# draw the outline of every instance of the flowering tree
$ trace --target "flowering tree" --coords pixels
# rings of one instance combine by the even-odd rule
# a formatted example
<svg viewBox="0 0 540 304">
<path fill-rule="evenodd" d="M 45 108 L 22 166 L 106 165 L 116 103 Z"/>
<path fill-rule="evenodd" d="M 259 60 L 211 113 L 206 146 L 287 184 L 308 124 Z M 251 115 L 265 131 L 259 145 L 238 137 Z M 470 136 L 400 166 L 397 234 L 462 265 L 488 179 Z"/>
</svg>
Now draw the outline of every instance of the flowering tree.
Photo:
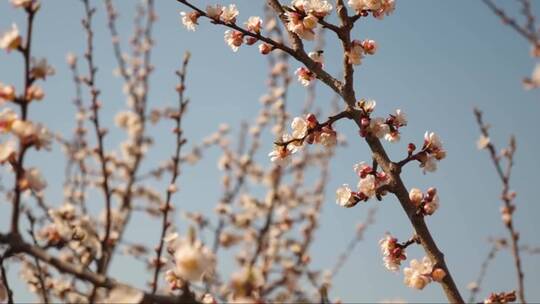
<svg viewBox="0 0 540 304">
<path fill-rule="evenodd" d="M 410 245 L 416 243 L 423 245 L 427 255 L 420 261 L 412 259 L 410 267 L 404 269 L 405 283 L 413 288 L 422 289 L 433 280 L 440 283 L 450 302 L 463 302 L 441 253 L 425 224 L 424 217 L 431 215 L 437 210 L 439 203 L 436 188 L 430 188 L 425 193 L 413 187 L 409 194 L 400 176 L 401 168 L 413 161 L 418 161 L 424 171 L 435 171 L 438 161 L 445 158 L 446 153 L 438 136 L 432 132 L 426 132 L 420 151 L 413 143 L 408 144 L 406 158 L 395 162 L 389 159 L 380 139 L 395 143 L 399 140 L 400 128 L 408 124 L 403 111 L 399 110 L 387 117 L 372 117 L 375 107 L 375 101 L 357 100 L 353 83 L 355 66 L 360 65 L 363 57 L 376 53 L 376 43 L 372 40 L 352 40 L 351 31 L 356 22 L 371 17 L 382 19 L 394 11 L 395 1 L 349 1 L 347 6 L 343 1 L 337 1 L 335 9 L 341 22 L 338 26 L 324 20 L 334 9 L 328 1 L 293 1 L 289 7 L 276 1 L 268 1 L 269 5 L 279 17 L 288 33 L 290 46 L 262 34 L 260 17 L 250 17 L 244 28 L 237 25 L 236 20 L 239 13 L 234 5 L 224 7 L 220 5 L 210 6 L 204 11 L 187 1 L 178 1 L 191 8 L 193 12 L 183 13 L 183 22 L 187 29 L 194 30 L 200 18 L 205 18 L 216 24 L 229 28 L 225 33 L 225 41 L 235 51 L 245 42 L 250 46 L 260 40 L 259 51 L 264 55 L 274 50 L 285 52 L 305 66 L 295 70 L 299 81 L 306 86 L 317 78 L 336 92 L 346 104 L 347 109 L 321 124 L 314 115 L 294 118 L 292 125 L 292 135 L 285 134 L 276 142 L 274 150 L 270 154 L 273 161 L 281 165 L 303 145 L 317 143 L 328 145 L 336 133 L 332 125 L 338 120 L 345 119 L 354 121 L 359 129 L 359 135 L 366 141 L 373 153 L 372 166 L 363 162 L 353 167 L 360 178 L 355 192 L 347 184 L 337 189 L 337 199 L 339 204 L 345 207 L 352 207 L 371 198 L 382 199 L 384 195 L 393 194 L 398 198 L 414 229 L 414 234 L 410 241 L 399 243 L 395 237 L 388 236 L 381 241 L 385 264 L 390 270 L 397 271 L 402 260 L 406 259 L 405 250 Z M 324 70 L 324 59 L 322 50 L 306 51 L 301 40 L 313 40 L 317 26 L 321 26 L 331 31 L 341 40 L 343 49 L 343 80 L 337 79 Z M 349 15 L 349 9 L 353 10 L 353 15 Z"/>
<path fill-rule="evenodd" d="M 29 109 L 46 95 L 39 84 L 56 73 L 45 59 L 37 59 L 32 47 L 34 17 L 41 11 L 37 0 L 10 0 L 26 17 L 26 35 L 21 34 L 16 24 L 0 37 L 0 47 L 12 56 L 23 56 L 23 87 L 0 83 L 0 133 L 0 163 L 14 182 L 7 193 L 11 206 L 9 230 L 0 232 L 0 302 L 16 302 L 6 270 L 11 263 L 19 263 L 23 280 L 42 302 L 113 303 L 229 302 L 248 303 L 283 302 L 331 302 L 328 295 L 333 277 L 338 273 L 367 228 L 374 220 L 376 209 L 372 209 L 330 271 L 323 273 L 312 264 L 311 253 L 329 175 L 329 163 L 337 149 L 345 145 L 338 125 L 346 121 L 354 124 L 358 137 L 352 140 L 364 141 L 373 157 L 352 166 L 358 178 L 335 189 L 337 205 L 346 208 L 361 207 L 371 200 L 382 201 L 387 195 L 397 198 L 410 224 L 399 237 L 387 233 L 380 241 L 383 265 L 390 271 L 402 274 L 403 282 L 410 288 L 421 290 L 431 283 L 440 285 L 448 301 L 454 303 L 465 302 L 426 222 L 427 217 L 435 216 L 441 202 L 436 187 L 407 189 L 401 175 L 403 167 L 415 164 L 426 174 L 434 172 L 447 153 L 436 132 L 426 131 L 417 144 L 409 143 L 404 147 L 402 159 L 391 161 L 382 142 L 399 145 L 400 135 L 409 122 L 402 108 L 384 116 L 376 116 L 376 101 L 358 97 L 353 76 L 363 61 L 377 52 L 377 43 L 370 39 L 354 39 L 352 31 L 355 25 L 369 18 L 383 20 L 395 11 L 395 0 L 297 0 L 284 4 L 277 0 L 267 0 L 264 17 L 250 16 L 242 24 L 237 6 L 215 4 L 203 8 L 188 0 L 176 0 L 186 11 L 179 17 L 187 30 L 194 31 L 204 21 L 225 28 L 224 41 L 235 52 L 241 47 L 256 46 L 269 62 L 268 90 L 261 99 L 261 110 L 252 122 L 241 123 L 239 135 L 232 135 L 226 124 L 187 152 L 184 119 L 191 101 L 187 98 L 189 53 L 185 54 L 178 70 L 177 104 L 157 109 L 149 100 L 150 78 L 152 72 L 153 26 L 157 19 L 154 0 L 143 1 L 137 8 L 133 34 L 127 47 L 122 45 L 117 26 L 118 15 L 112 0 L 104 0 L 114 55 L 118 66 L 115 72 L 122 82 L 128 105 L 114 117 L 117 128 L 126 133 L 118 149 L 108 149 L 108 128 L 103 122 L 99 75 L 95 57 L 94 17 L 96 9 L 90 0 L 82 0 L 82 24 L 86 49 L 82 57 L 70 53 L 67 58 L 75 89 L 76 128 L 73 134 L 54 135 L 43 125 L 32 120 Z M 221 199 L 216 206 L 217 222 L 200 213 L 184 213 L 191 228 L 182 234 L 173 218 L 182 167 L 198 163 L 206 149 L 216 146 L 223 152 L 218 164 L 223 173 Z M 64 204 L 52 206 L 42 192 L 48 186 L 38 168 L 25 165 L 27 155 L 50 149 L 53 144 L 64 148 L 67 162 L 64 186 Z M 516 234 L 512 225 L 513 197 L 508 187 L 509 171 L 504 175 L 479 113 L 478 120 L 484 136 L 481 145 L 489 149 L 504 185 L 504 221 L 510 232 L 519 280 L 519 298 L 523 301 L 523 279 Z M 135 288 L 110 275 L 112 259 L 122 255 L 130 255 L 146 263 L 150 272 L 148 288 Z M 125 232 L 137 212 L 160 219 L 160 232 L 154 248 L 125 240 Z M 156 145 L 148 127 L 161 123 L 171 124 L 174 147 L 169 160 L 158 164 L 148 159 L 148 151 Z M 341 43 L 342 77 L 332 75 L 326 70 L 323 38 L 326 33 L 334 34 Z M 294 73 L 309 95 L 301 112 L 291 119 L 287 106 L 291 66 L 298 66 Z M 314 87 L 320 81 L 336 94 L 332 112 L 325 115 L 316 107 Z M 236 269 L 229 278 L 218 271 L 219 254 L 226 250 L 234 254 Z M 515 291 L 491 294 L 486 303 L 511 302 L 516 299 Z M 262 133 L 271 130 L 276 139 L 271 152 L 261 152 Z M 401 269 L 408 258 L 409 246 L 421 246 L 426 255 L 413 258 Z M 319 179 L 313 184 L 304 177 L 309 170 L 317 170 Z M 506 156 L 511 166 L 514 147 L 512 143 Z M 316 48 L 309 50 L 303 43 L 316 40 Z M 269 155 L 262 164 L 256 156 L 262 153 Z M 339 23 L 328 21 L 334 12 Z M 89 200 L 100 201 L 98 210 Z M 152 162 L 150 171 L 141 164 Z"/>
</svg>

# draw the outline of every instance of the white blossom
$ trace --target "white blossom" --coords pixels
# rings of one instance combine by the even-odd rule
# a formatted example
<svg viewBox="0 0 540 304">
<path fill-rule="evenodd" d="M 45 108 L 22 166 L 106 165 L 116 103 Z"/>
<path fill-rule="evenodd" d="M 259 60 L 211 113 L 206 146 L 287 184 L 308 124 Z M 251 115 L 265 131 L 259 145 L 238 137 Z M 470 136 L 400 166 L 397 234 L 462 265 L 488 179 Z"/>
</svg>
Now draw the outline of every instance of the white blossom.
<svg viewBox="0 0 540 304">
<path fill-rule="evenodd" d="M 49 65 L 45 57 L 39 60 L 32 58 L 32 67 L 30 72 L 32 77 L 36 79 L 46 79 L 47 76 L 54 75 L 55 71 L 53 67 Z"/>
<path fill-rule="evenodd" d="M 368 174 L 365 178 L 361 178 L 358 184 L 358 191 L 362 193 L 369 198 L 370 198 L 376 195 L 377 186 L 376 182 L 376 178 L 373 174 Z"/>
<path fill-rule="evenodd" d="M 437 159 L 433 156 L 429 155 L 424 163 L 421 164 L 424 173 L 429 172 L 435 172 L 437 169 Z"/>
<path fill-rule="evenodd" d="M 304 118 L 300 117 L 295 117 L 292 122 L 291 124 L 292 132 L 292 137 L 297 139 L 305 137 L 307 133 L 308 129 L 308 123 Z"/>
<path fill-rule="evenodd" d="M 0 82 L 0 104 L 1 104 L 6 101 L 13 101 L 15 98 L 16 97 L 15 88 L 13 85 L 4 85 L 4 84 Z"/>
<path fill-rule="evenodd" d="M 248 19 L 245 23 L 245 25 L 249 31 L 256 33 L 260 33 L 260 31 L 262 27 L 262 20 L 260 17 L 256 16 L 252 16 L 248 18 Z"/>
<path fill-rule="evenodd" d="M 425 146 L 431 149 L 438 150 L 442 149 L 442 143 L 439 137 L 436 133 L 432 132 L 426 131 L 424 135 Z"/>
<path fill-rule="evenodd" d="M 478 140 L 477 143 L 477 147 L 479 150 L 484 149 L 488 146 L 490 142 L 490 138 L 482 134 Z"/>
<path fill-rule="evenodd" d="M 409 267 L 404 268 L 404 282 L 408 287 L 417 289 L 421 290 L 428 284 L 432 281 L 431 274 L 433 270 L 433 264 L 429 258 L 426 257 L 425 256 L 421 262 L 415 259 L 411 260 Z"/>
<path fill-rule="evenodd" d="M 383 255 L 383 260 L 385 268 L 391 271 L 395 272 L 399 270 L 402 261 L 406 259 L 406 257 L 403 250 L 399 247 L 397 243 L 397 239 L 393 237 L 389 234 L 386 234 L 384 238 L 379 241 L 380 248 Z"/>
<path fill-rule="evenodd" d="M 186 27 L 187 30 L 191 31 L 195 31 L 196 29 L 197 22 L 199 15 L 197 12 L 185 13 L 187 12 L 180 12 L 182 24 Z"/>
<path fill-rule="evenodd" d="M 50 149 L 50 145 L 52 140 L 52 134 L 42 125 L 38 123 L 33 123 L 29 121 L 17 120 L 12 123 L 11 127 L 11 131 L 20 138 L 20 139 L 28 144 L 33 144 L 37 150 L 42 148 L 46 149 Z"/>
<path fill-rule="evenodd" d="M 398 142 L 400 139 L 400 133 L 396 131 L 394 132 L 390 132 L 384 135 L 386 136 L 384 136 L 385 140 L 386 140 L 393 143 Z"/>
<path fill-rule="evenodd" d="M 394 124 L 398 125 L 399 126 L 403 126 L 407 125 L 407 117 L 405 113 L 400 109 L 397 109 L 393 115 L 394 119 Z"/>
<path fill-rule="evenodd" d="M 215 5 L 208 5 L 206 8 L 206 12 L 207 16 L 213 19 L 219 19 L 223 11 L 223 7 L 221 5 L 217 4 Z"/>
<path fill-rule="evenodd" d="M 237 9 L 235 4 L 230 4 L 229 6 L 223 7 L 223 9 L 221 15 L 221 20 L 226 23 L 235 23 L 236 21 L 236 17 L 238 16 L 239 12 Z"/>
<path fill-rule="evenodd" d="M 389 127 L 386 123 L 385 119 L 380 117 L 375 118 L 371 119 L 370 123 L 369 130 L 375 137 L 380 138 L 384 137 L 384 136 L 390 132 L 390 128 Z"/>
<path fill-rule="evenodd" d="M 308 0 L 304 1 L 304 8 L 305 12 L 310 13 L 317 16 L 317 17 L 322 18 L 328 15 L 329 15 L 332 10 L 332 6 L 328 1 L 324 0 Z"/>
<path fill-rule="evenodd" d="M 246 286 L 250 286 L 253 288 L 259 288 L 263 286 L 265 282 L 264 277 L 260 269 L 256 267 L 245 267 L 235 272 L 231 276 L 230 284 L 232 290 L 235 295 L 243 295 L 247 292 L 245 291 Z"/>
<path fill-rule="evenodd" d="M 318 22 L 318 18 L 311 14 L 304 16 L 299 13 L 295 12 L 287 11 L 285 14 L 287 18 L 287 29 L 292 32 L 296 33 L 301 39 L 309 40 L 313 40 L 315 36 L 314 28 L 315 28 Z"/>
<path fill-rule="evenodd" d="M 320 65 L 324 64 L 324 56 L 322 51 L 318 51 L 314 52 L 310 52 L 308 55 L 312 60 L 316 62 L 322 64 Z"/>
<path fill-rule="evenodd" d="M 380 0 L 349 0 L 348 3 L 349 6 L 358 12 L 365 10 L 376 10 L 380 9 L 382 5 L 382 1 Z"/>
<path fill-rule="evenodd" d="M 176 274 L 187 281 L 196 282 L 200 281 L 204 276 L 208 276 L 214 274 L 215 262 L 215 257 L 211 250 L 198 241 L 191 242 L 188 240 L 181 240 L 174 253 L 175 265 L 176 266 L 174 270 Z"/>
<path fill-rule="evenodd" d="M 0 144 L 0 164 L 2 164 L 10 159 L 15 154 L 17 150 L 16 146 L 16 142 L 12 140 L 8 141 Z"/>
<path fill-rule="evenodd" d="M 297 150 L 297 149 L 296 145 L 292 144 L 284 145 L 274 145 L 274 150 L 267 155 L 272 159 L 270 160 L 278 165 L 285 166 L 290 160 L 290 155 L 294 154 Z M 288 134 L 286 134 L 282 136 L 282 142 L 286 142 L 292 139 L 292 137 Z"/>
<path fill-rule="evenodd" d="M 18 118 L 18 115 L 10 108 L 4 108 L 0 113 L 0 133 L 10 132 L 12 130 L 13 124 Z"/>
<path fill-rule="evenodd" d="M 108 296 L 104 301 L 104 303 L 108 303 L 112 304 L 117 303 L 134 304 L 141 303 L 144 296 L 143 292 L 137 289 L 124 285 L 118 285 L 111 290 Z"/>
<path fill-rule="evenodd" d="M 25 170 L 24 175 L 24 183 L 23 188 L 28 188 L 32 190 L 33 191 L 39 192 L 43 190 L 47 185 L 47 183 L 43 178 L 40 173 L 38 169 L 34 168 L 30 168 Z"/>
<path fill-rule="evenodd" d="M 336 203 L 339 205 L 343 207 L 347 207 L 348 208 L 353 206 L 357 202 L 356 201 L 349 186 L 345 184 L 341 186 L 336 190 Z"/>
<path fill-rule="evenodd" d="M 225 42 L 229 45 L 234 52 L 237 52 L 240 46 L 242 45 L 243 41 L 243 35 L 241 32 L 233 30 L 227 30 L 225 33 L 224 38 Z"/>
<path fill-rule="evenodd" d="M 328 148 L 334 147 L 337 143 L 337 133 L 334 131 L 328 131 L 326 132 L 321 132 L 319 136 L 318 137 L 318 142 L 324 146 Z"/>
<path fill-rule="evenodd" d="M 32 4 L 36 2 L 35 0 L 10 0 L 11 4 L 15 7 L 20 8 L 25 8 L 29 7 Z"/>
<path fill-rule="evenodd" d="M 0 36 L 0 49 L 3 49 L 9 52 L 10 51 L 16 49 L 20 46 L 22 41 L 22 37 L 20 36 L 19 31 L 17 25 L 13 22 L 11 30 L 6 31 L 5 33 Z"/>
<path fill-rule="evenodd" d="M 409 192 L 409 198 L 412 204 L 416 206 L 419 206 L 421 203 L 424 197 L 424 195 L 422 191 L 420 189 L 416 188 L 412 188 Z"/>
</svg>

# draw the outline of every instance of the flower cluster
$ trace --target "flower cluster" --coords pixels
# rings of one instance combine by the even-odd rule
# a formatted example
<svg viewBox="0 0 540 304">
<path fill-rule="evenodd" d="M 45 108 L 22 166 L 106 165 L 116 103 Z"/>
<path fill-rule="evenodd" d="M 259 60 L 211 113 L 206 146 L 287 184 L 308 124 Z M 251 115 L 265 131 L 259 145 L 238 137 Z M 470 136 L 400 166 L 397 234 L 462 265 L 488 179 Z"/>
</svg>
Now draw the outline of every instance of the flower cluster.
<svg viewBox="0 0 540 304">
<path fill-rule="evenodd" d="M 288 21 L 286 25 L 288 30 L 295 33 L 301 38 L 307 40 L 313 40 L 315 36 L 314 30 L 317 26 L 319 19 L 322 19 L 328 15 L 332 9 L 332 6 L 325 0 L 293 0 L 290 8 L 288 6 L 285 14 Z"/>
<path fill-rule="evenodd" d="M 398 109 L 392 114 L 391 114 L 386 118 L 378 117 L 372 118 L 370 116 L 376 106 L 376 102 L 373 100 L 365 100 L 363 99 L 357 102 L 357 107 L 362 110 L 363 114 L 364 114 L 361 120 L 360 134 L 363 138 L 369 134 L 378 138 L 383 138 L 390 142 L 396 142 L 400 140 L 400 128 L 407 125 L 407 118 L 405 114 L 402 110 Z"/>
<path fill-rule="evenodd" d="M 264 277 L 259 268 L 246 267 L 239 270 L 232 274 L 230 282 L 230 286 L 232 293 L 230 296 L 229 301 L 233 303 L 257 303 L 258 294 L 255 291 L 259 289 L 263 286 L 265 282 Z"/>
<path fill-rule="evenodd" d="M 343 207 L 349 208 L 354 206 L 361 201 L 366 201 L 372 197 L 376 196 L 380 199 L 380 195 L 385 195 L 387 191 L 379 189 L 388 183 L 388 176 L 383 172 L 377 172 L 370 166 L 363 162 L 354 165 L 354 170 L 360 178 L 358 183 L 356 192 L 351 191 L 347 183 L 337 189 L 336 194 L 336 203 Z"/>
<path fill-rule="evenodd" d="M 420 190 L 416 188 L 412 188 L 409 193 L 409 198 L 412 204 L 417 208 L 419 213 L 423 215 L 430 215 L 434 214 L 439 207 L 439 199 L 436 188 L 432 187 L 427 190 L 425 194 Z"/>
<path fill-rule="evenodd" d="M 355 10 L 358 15 L 367 16 L 371 12 L 373 16 L 378 19 L 383 19 L 385 15 L 387 16 L 391 14 L 395 9 L 395 0 L 349 0 L 348 2 L 349 6 Z"/>
<path fill-rule="evenodd" d="M 221 22 L 225 24 L 236 24 L 239 12 L 235 4 L 231 4 L 228 6 L 217 5 L 207 5 L 205 13 L 207 17 L 215 21 Z M 258 38 L 251 36 L 246 36 L 243 32 L 236 30 L 226 30 L 224 36 L 224 40 L 234 52 L 237 52 L 242 44 L 253 45 L 258 41 Z M 196 11 L 190 12 L 181 12 L 181 21 L 188 31 L 195 31 L 198 24 L 198 20 L 201 16 L 201 12 Z M 261 33 L 263 22 L 261 18 L 257 16 L 251 16 L 244 24 L 247 31 L 257 35 Z M 261 54 L 265 55 L 271 52 L 273 48 L 272 46 L 265 43 L 259 44 L 259 50 Z"/>
<path fill-rule="evenodd" d="M 425 257 L 420 261 L 415 259 L 411 260 L 409 267 L 404 268 L 404 282 L 408 287 L 421 290 L 433 281 L 440 282 L 443 280 L 446 275 L 445 271 L 440 268 L 435 268 L 432 262 L 429 258 Z"/>
<path fill-rule="evenodd" d="M 52 138 L 52 134 L 41 124 L 19 119 L 18 115 L 14 111 L 9 108 L 5 108 L 0 113 L 0 134 L 9 132 L 18 137 L 22 144 L 26 147 L 34 146 L 38 150 L 42 148 L 49 150 Z"/>
<path fill-rule="evenodd" d="M 509 292 L 491 293 L 490 296 L 483 301 L 484 304 L 488 304 L 501 303 L 501 304 L 515 302 L 517 298 L 516 295 L 516 291 L 513 291 Z"/>
<path fill-rule="evenodd" d="M 398 243 L 398 238 L 393 237 L 388 233 L 384 238 L 379 241 L 380 248 L 383 255 L 384 264 L 387 269 L 391 271 L 398 271 L 402 261 L 406 259 L 405 246 Z"/>
<path fill-rule="evenodd" d="M 45 241 L 47 245 L 61 248 L 67 245 L 82 263 L 86 264 L 96 257 L 100 257 L 102 253 L 102 248 L 99 235 L 95 228 L 95 223 L 88 217 L 78 215 L 74 206 L 68 203 L 63 205 L 57 209 L 50 209 L 48 213 L 53 222 L 45 226 L 39 231 L 38 236 L 41 240 Z"/>
<path fill-rule="evenodd" d="M 271 161 L 284 166 L 289 160 L 289 156 L 293 154 L 306 143 L 310 144 L 317 143 L 329 148 L 334 147 L 337 143 L 337 134 L 333 129 L 331 123 L 319 123 L 319 122 L 314 114 L 308 114 L 305 118 L 301 117 L 295 117 L 291 124 L 292 133 L 282 135 L 281 142 L 277 142 L 274 146 L 274 150 L 268 154 L 271 158 Z"/>
<path fill-rule="evenodd" d="M 312 72 L 312 71 L 305 67 L 300 67 L 294 72 L 297 76 L 299 82 L 304 86 L 309 86 L 314 79 L 316 78 L 316 74 Z M 323 51 L 318 51 L 314 52 L 311 52 L 308 54 L 311 59 L 322 68 L 324 65 L 324 58 Z"/>
<path fill-rule="evenodd" d="M 425 172 L 434 172 L 437 168 L 437 162 L 445 158 L 446 156 L 446 151 L 443 149 L 441 140 L 437 134 L 433 132 L 426 131 L 424 138 L 424 143 L 421 152 L 417 155 L 417 159 L 420 163 L 420 167 L 422 167 Z"/>
<path fill-rule="evenodd" d="M 351 46 L 349 50 L 345 52 L 349 64 L 357 65 L 361 65 L 364 55 L 374 55 L 377 50 L 377 43 L 373 40 L 367 39 L 362 41 L 358 40 L 354 40 L 351 42 Z"/>
</svg>

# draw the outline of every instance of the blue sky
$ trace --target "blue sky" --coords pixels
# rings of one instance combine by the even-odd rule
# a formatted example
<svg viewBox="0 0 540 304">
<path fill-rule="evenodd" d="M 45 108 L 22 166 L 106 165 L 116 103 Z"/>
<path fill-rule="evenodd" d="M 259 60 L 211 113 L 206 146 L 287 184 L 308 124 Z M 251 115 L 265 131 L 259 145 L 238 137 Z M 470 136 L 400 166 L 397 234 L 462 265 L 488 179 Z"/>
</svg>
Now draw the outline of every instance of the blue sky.
<svg viewBox="0 0 540 304">
<path fill-rule="evenodd" d="M 360 22 L 354 32 L 354 39 L 375 39 L 380 46 L 377 54 L 366 59 L 356 72 L 355 87 L 358 96 L 377 100 L 377 114 L 383 116 L 399 107 L 409 115 L 409 125 L 404 129 L 400 144 L 385 144 L 392 159 L 402 159 L 408 142 L 421 143 L 425 130 L 433 130 L 441 135 L 448 153 L 436 173 L 425 175 L 414 165 L 404 169 L 405 186 L 425 189 L 433 185 L 439 189 L 441 209 L 427 221 L 463 294 L 468 295 L 465 286 L 476 277 L 481 262 L 489 251 L 488 236 L 507 236 L 499 215 L 500 183 L 485 151 L 477 151 L 475 143 L 479 135 L 471 109 L 476 106 L 484 111 L 486 120 L 492 124 L 492 138 L 501 148 L 511 133 L 516 135 L 518 145 L 512 187 L 517 192 L 515 220 L 523 244 L 540 245 L 536 232 L 540 229 L 537 219 L 540 209 L 537 195 L 540 141 L 536 133 L 540 102 L 540 92 L 523 90 L 520 79 L 529 75 L 535 64 L 526 41 L 500 22 L 480 1 L 398 1 L 396 13 L 382 21 L 371 20 Z M 192 53 L 188 79 L 188 94 L 192 102 L 185 126 L 189 142 L 194 143 L 213 132 L 221 122 L 229 123 L 237 131 L 239 121 L 251 119 L 260 107 L 258 100 L 265 91 L 267 62 L 254 48 L 244 47 L 234 54 L 223 41 L 224 29 L 202 21 L 196 33 L 188 32 L 180 25 L 178 13 L 184 9 L 174 1 L 157 1 L 156 47 L 153 58 L 156 71 L 151 80 L 152 88 L 150 95 L 152 106 L 163 106 L 174 103 L 176 78 L 173 74 L 187 49 Z M 336 128 L 349 138 L 349 146 L 339 151 L 331 166 L 331 181 L 313 251 L 315 266 L 330 267 L 354 233 L 355 225 L 366 216 L 368 207 L 378 205 L 376 224 L 368 229 L 366 236 L 335 281 L 331 297 L 345 300 L 370 302 L 398 298 L 411 302 L 445 301 L 441 288 L 433 283 L 422 292 L 409 289 L 402 284 L 402 276 L 384 270 L 377 243 L 387 230 L 404 240 L 411 235 L 411 228 L 397 201 L 389 196 L 381 203 L 372 202 L 352 209 L 343 209 L 334 204 L 334 189 L 343 183 L 355 183 L 352 164 L 369 158 L 368 147 L 356 136 L 355 125 L 341 121 Z M 83 8 L 79 1 L 45 1 L 36 19 L 34 55 L 48 59 L 58 72 L 44 84 L 46 99 L 31 106 L 30 117 L 45 124 L 53 131 L 69 135 L 74 125 L 72 100 L 74 92 L 65 60 L 66 52 L 83 53 L 84 43 L 80 24 Z M 181 210 L 197 210 L 209 215 L 221 194 L 217 165 L 218 151 L 212 149 L 198 166 L 185 168 L 180 179 L 180 191 L 175 202 Z M 111 75 L 116 63 L 113 57 L 102 2 L 94 1 L 98 8 L 95 24 L 97 46 L 96 57 L 99 67 L 97 84 L 103 92 L 103 121 L 112 127 L 114 114 L 125 105 L 120 80 Z M 50 184 L 46 193 L 47 201 L 60 204 L 64 162 L 58 146 L 52 152 L 33 153 L 29 163 L 42 169 Z M 516 282 L 511 255 L 504 250 L 489 268 L 481 295 L 515 288 Z M 523 258 L 527 300 L 540 302 L 540 258 L 524 254 Z M 0 53 L 0 82 L 21 85 L 22 61 L 17 54 Z M 148 278 L 145 267 L 128 260 L 116 261 L 112 273 L 117 277 L 141 287 Z M 143 218 L 134 218 L 145 225 L 133 225 L 127 238 L 152 244 L 157 241 L 158 221 Z M 158 163 L 173 151 L 172 138 L 165 126 L 152 129 L 158 148 L 145 166 Z M 135 1 L 116 1 L 120 15 L 120 34 L 124 43 L 129 37 Z M 24 29 L 23 13 L 12 8 L 7 1 L 0 1 L 0 31 L 7 29 L 13 21 Z M 326 54 L 328 70 L 338 76 L 341 60 L 338 41 L 328 36 Z M 263 1 L 237 0 L 241 21 L 252 15 L 262 15 Z M 294 81 L 289 101 L 291 114 L 299 113 L 306 91 Z M 317 105 L 328 112 L 332 92 L 320 85 L 317 89 Z M 17 301 L 35 300 L 22 284 L 12 279 Z M 0 228 L 5 230 L 10 206 L 5 201 L 0 203 Z M 107 147 L 116 147 L 123 135 L 114 131 L 107 139 Z M 409 251 L 410 258 L 420 258 L 424 255 L 418 247 Z M 13 266 L 9 275 L 15 278 L 17 269 Z M 535 12 L 540 16 L 540 5 L 535 5 Z M 204 7 L 208 1 L 194 1 Z"/>
</svg>

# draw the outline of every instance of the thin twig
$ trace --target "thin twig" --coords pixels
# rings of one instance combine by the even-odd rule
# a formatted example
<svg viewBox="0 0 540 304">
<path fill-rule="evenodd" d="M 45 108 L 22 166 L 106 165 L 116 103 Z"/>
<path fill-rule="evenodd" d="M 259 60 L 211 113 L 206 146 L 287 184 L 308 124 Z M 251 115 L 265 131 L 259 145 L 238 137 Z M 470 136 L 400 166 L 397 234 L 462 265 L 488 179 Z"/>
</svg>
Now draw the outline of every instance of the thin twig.
<svg viewBox="0 0 540 304">
<path fill-rule="evenodd" d="M 514 227 L 513 222 L 513 214 L 515 211 L 515 205 L 513 202 L 514 196 L 510 190 L 510 179 L 514 154 L 516 149 L 515 138 L 512 136 L 510 140 L 509 146 L 505 151 L 504 156 L 507 160 L 507 165 L 504 170 L 500 155 L 499 157 L 493 143 L 489 140 L 486 146 L 491 158 L 492 162 L 501 181 L 503 187 L 501 197 L 504 204 L 504 208 L 503 221 L 510 235 L 511 244 L 515 267 L 517 275 L 518 291 L 519 298 L 522 303 L 526 303 L 524 288 L 524 274 L 522 268 L 518 242 L 519 238 L 519 234 Z M 474 109 L 474 113 L 476 117 L 481 133 L 484 138 L 489 139 L 488 125 L 483 122 L 482 112 L 478 109 Z"/>
<path fill-rule="evenodd" d="M 176 190 L 175 184 L 180 172 L 180 158 L 181 148 L 186 142 L 183 136 L 183 131 L 181 127 L 182 122 L 182 118 L 186 110 L 188 102 L 184 97 L 186 73 L 187 73 L 187 65 L 189 61 L 189 53 L 185 53 L 182 68 L 177 73 L 180 80 L 177 90 L 179 95 L 179 102 L 178 109 L 173 118 L 176 124 L 175 130 L 176 140 L 176 149 L 173 158 L 173 166 L 171 179 L 167 190 L 165 203 L 162 209 L 163 218 L 162 221 L 162 227 L 159 244 L 156 251 L 156 261 L 154 275 L 152 285 L 152 294 L 155 294 L 158 287 L 158 277 L 162 266 L 161 257 L 165 241 L 165 235 L 170 224 L 168 220 L 168 214 L 172 207 L 171 204 L 172 195 Z"/>
</svg>

